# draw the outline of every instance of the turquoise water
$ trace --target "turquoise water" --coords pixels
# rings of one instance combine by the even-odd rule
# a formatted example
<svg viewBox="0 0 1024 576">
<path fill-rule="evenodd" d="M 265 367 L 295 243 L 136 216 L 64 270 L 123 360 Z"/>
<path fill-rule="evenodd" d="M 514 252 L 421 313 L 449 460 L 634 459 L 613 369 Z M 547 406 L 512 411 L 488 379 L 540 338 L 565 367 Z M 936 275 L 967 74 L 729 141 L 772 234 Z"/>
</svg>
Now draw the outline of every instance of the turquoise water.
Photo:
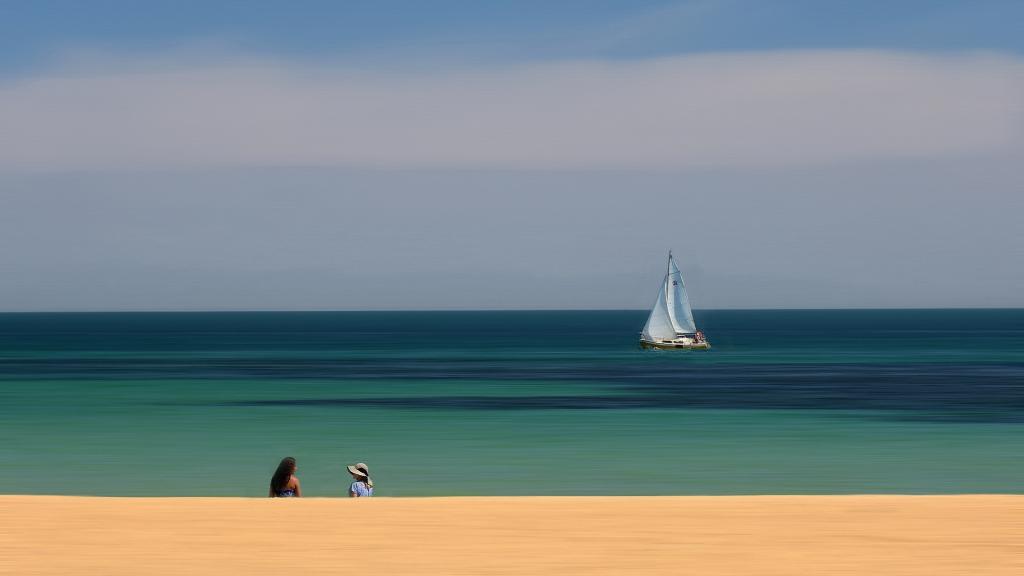
<svg viewBox="0 0 1024 576">
<path fill-rule="evenodd" d="M 0 459 L 5 463 L 0 492 L 123 495 L 265 495 L 270 474 L 281 456 L 296 456 L 306 494 L 341 496 L 346 486 L 345 463 L 367 461 L 382 495 L 884 493 L 1023 492 L 1024 469 L 1024 310 L 890 310 L 886 311 L 698 311 L 696 317 L 715 347 L 710 353 L 639 351 L 636 339 L 645 311 L 559 312 L 0 314 Z"/>
</svg>

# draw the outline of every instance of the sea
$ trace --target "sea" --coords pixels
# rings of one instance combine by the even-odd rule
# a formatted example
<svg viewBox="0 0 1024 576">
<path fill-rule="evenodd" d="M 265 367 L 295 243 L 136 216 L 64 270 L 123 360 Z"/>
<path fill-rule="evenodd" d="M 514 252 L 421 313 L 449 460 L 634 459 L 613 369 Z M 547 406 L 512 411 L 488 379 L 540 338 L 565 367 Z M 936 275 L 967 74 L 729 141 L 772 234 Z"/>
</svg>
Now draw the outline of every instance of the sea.
<svg viewBox="0 0 1024 576">
<path fill-rule="evenodd" d="M 83 313 L 0 313 L 0 493 L 150 496 L 266 496 L 270 477 L 281 457 L 296 457 L 305 496 L 343 497 L 350 481 L 344 465 L 367 462 L 380 496 L 941 493 L 1024 493 L 1024 309 L 958 309 L 954 310 L 697 310 L 694 317 L 714 347 L 711 351 L 643 351 L 636 345 L 647 311 Z"/>
</svg>

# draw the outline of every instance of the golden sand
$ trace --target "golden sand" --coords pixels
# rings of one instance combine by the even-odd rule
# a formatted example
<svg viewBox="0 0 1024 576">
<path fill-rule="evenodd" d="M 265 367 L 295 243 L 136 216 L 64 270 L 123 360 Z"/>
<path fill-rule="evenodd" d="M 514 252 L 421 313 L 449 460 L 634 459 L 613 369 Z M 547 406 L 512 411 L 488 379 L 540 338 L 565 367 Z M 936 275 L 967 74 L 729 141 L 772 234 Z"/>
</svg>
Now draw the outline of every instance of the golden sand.
<svg viewBox="0 0 1024 576">
<path fill-rule="evenodd" d="M 0 496 L 0 574 L 181 575 L 262 574 L 306 576 L 325 574 L 376 576 L 396 574 L 527 574 L 531 575 L 604 574 L 814 574 L 1023 575 L 1024 571 L 1024 496 L 969 496 L 586 497 L 532 497 L 355 499 L 110 498 L 27 496 Z"/>
</svg>

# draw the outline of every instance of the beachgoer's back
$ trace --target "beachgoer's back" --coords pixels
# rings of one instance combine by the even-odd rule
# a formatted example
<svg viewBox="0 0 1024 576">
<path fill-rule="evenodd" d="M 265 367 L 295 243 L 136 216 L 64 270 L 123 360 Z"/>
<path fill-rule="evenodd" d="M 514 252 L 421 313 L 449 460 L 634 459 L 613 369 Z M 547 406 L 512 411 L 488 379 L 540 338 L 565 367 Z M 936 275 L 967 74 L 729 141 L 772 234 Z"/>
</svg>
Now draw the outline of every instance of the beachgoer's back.
<svg viewBox="0 0 1024 576">
<path fill-rule="evenodd" d="M 350 486 L 350 493 L 357 497 L 366 497 L 373 496 L 373 487 L 368 485 L 362 481 L 355 481 Z"/>
<path fill-rule="evenodd" d="M 275 490 L 275 497 L 295 497 L 295 488 L 285 488 L 287 489 Z"/>
</svg>

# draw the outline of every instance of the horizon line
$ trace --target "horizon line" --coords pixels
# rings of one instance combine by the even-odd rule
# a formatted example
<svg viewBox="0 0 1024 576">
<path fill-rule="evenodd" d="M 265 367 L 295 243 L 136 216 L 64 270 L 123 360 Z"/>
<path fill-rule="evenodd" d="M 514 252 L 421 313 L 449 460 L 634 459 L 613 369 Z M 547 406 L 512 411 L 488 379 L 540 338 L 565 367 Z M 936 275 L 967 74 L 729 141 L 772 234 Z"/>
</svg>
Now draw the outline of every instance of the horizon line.
<svg viewBox="0 0 1024 576">
<path fill-rule="evenodd" d="M 209 314 L 215 313 L 232 314 L 261 313 L 461 313 L 490 312 L 512 313 L 521 312 L 647 312 L 649 308 L 457 308 L 433 308 L 431 309 L 138 309 L 122 310 L 116 309 L 70 310 L 47 309 L 33 310 L 0 310 L 0 315 L 29 314 Z M 894 306 L 892 307 L 776 307 L 694 308 L 694 312 L 793 311 L 907 311 L 980 310 L 1024 310 L 1024 306 L 960 306 L 932 307 Z"/>
</svg>

